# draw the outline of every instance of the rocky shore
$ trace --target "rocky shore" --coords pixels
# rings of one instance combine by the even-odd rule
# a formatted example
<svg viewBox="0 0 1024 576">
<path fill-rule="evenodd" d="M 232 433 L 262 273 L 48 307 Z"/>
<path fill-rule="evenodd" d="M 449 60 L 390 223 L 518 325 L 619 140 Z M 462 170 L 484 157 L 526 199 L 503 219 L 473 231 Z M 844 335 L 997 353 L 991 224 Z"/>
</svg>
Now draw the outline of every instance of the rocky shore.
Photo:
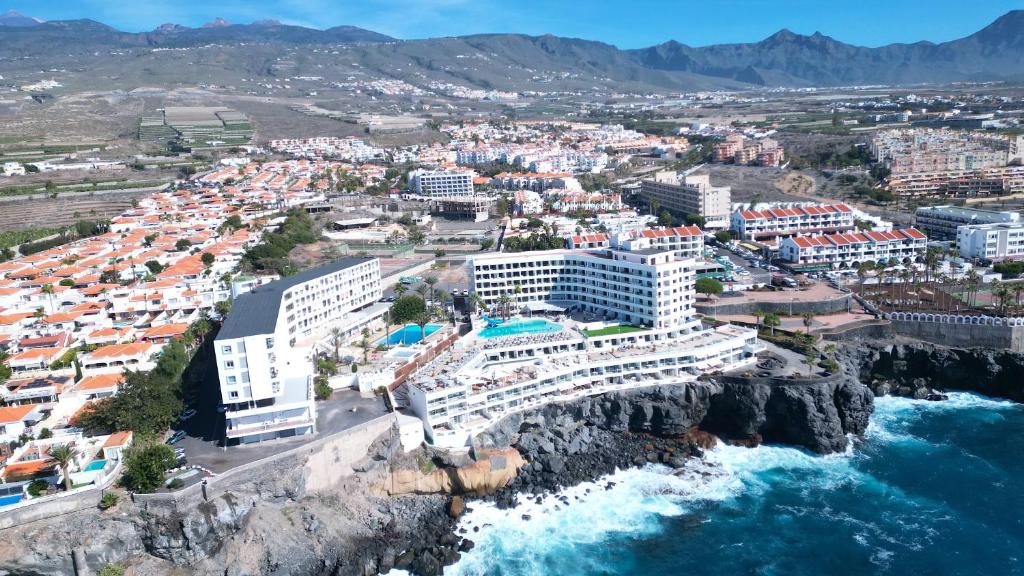
<svg viewBox="0 0 1024 576">
<path fill-rule="evenodd" d="M 715 443 L 715 437 L 748 445 L 766 442 L 790 443 L 822 454 L 846 449 L 847 435 L 863 433 L 874 405 L 871 391 L 853 379 L 834 377 L 797 383 L 782 383 L 741 378 L 728 378 L 602 395 L 510 416 L 478 438 L 472 454 L 456 455 L 426 447 L 403 453 L 396 429 L 371 443 L 367 457 L 325 491 L 308 492 L 309 463 L 286 462 L 260 470 L 230 491 L 193 506 L 123 503 L 110 512 L 84 511 L 5 530 L 0 547 L 0 573 L 54 576 L 75 573 L 70 551 L 77 550 L 93 569 L 115 562 L 125 563 L 129 574 L 166 575 L 181 573 L 226 576 L 285 575 L 373 575 L 397 568 L 421 575 L 436 575 L 473 547 L 472 534 L 456 534 L 457 521 L 469 500 L 492 497 L 502 506 L 512 506 L 518 494 L 536 495 L 594 479 L 617 470 L 654 461 L 677 467 Z"/>
<path fill-rule="evenodd" d="M 838 344 L 837 358 L 848 378 L 854 378 L 867 384 L 876 395 L 894 395 L 924 399 L 941 399 L 943 391 L 954 390 L 974 392 L 988 396 L 1024 402 L 1024 354 L 1006 351 L 981 348 L 962 349 L 950 348 L 907 338 L 898 338 L 894 341 L 855 340 Z"/>
</svg>

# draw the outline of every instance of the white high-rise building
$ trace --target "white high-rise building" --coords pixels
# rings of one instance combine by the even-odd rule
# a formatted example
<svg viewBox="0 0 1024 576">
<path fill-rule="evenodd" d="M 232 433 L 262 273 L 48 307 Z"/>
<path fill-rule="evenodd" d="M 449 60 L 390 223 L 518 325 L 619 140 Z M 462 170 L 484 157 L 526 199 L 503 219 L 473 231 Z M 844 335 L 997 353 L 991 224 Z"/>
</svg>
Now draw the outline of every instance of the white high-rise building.
<svg viewBox="0 0 1024 576">
<path fill-rule="evenodd" d="M 222 402 L 227 405 L 225 438 L 230 442 L 248 443 L 279 437 L 309 434 L 315 432 L 312 344 L 334 324 L 350 328 L 353 314 L 374 304 L 381 296 L 379 261 L 375 258 L 354 258 L 347 258 L 257 287 L 250 292 L 238 296 L 214 343 Z"/>
</svg>

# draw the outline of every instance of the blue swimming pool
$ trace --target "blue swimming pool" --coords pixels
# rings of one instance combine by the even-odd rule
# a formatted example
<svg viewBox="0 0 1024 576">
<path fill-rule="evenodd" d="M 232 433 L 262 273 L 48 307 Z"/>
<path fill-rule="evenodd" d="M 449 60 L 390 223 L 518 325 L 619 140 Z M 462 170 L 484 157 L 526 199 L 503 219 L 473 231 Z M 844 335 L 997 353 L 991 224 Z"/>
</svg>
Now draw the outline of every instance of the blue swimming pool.
<svg viewBox="0 0 1024 576">
<path fill-rule="evenodd" d="M 423 337 L 423 332 L 428 336 L 441 329 L 443 325 L 427 324 L 422 332 L 419 325 L 410 324 L 392 332 L 388 340 L 388 345 L 404 344 L 408 345 L 418 343 Z M 380 345 L 385 343 L 385 339 L 383 337 L 374 343 Z"/>
<path fill-rule="evenodd" d="M 508 322 L 495 326 L 485 328 L 480 331 L 479 335 L 484 338 L 490 338 L 506 336 L 530 334 L 540 334 L 560 332 L 563 328 L 562 326 L 542 319 L 534 320 L 521 320 Z"/>
<path fill-rule="evenodd" d="M 100 460 L 95 460 L 91 462 L 85 467 L 83 471 L 91 471 L 100 470 L 104 468 L 107 462 L 104 458 Z"/>
<path fill-rule="evenodd" d="M 22 500 L 23 495 L 19 494 L 4 496 L 0 496 L 0 507 L 16 504 Z"/>
</svg>

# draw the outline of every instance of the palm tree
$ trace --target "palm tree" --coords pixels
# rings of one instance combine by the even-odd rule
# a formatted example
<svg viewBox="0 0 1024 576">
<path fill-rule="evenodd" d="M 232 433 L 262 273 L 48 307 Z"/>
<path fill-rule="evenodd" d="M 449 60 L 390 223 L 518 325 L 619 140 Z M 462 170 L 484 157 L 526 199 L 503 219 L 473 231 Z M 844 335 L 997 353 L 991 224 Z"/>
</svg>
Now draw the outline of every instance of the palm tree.
<svg viewBox="0 0 1024 576">
<path fill-rule="evenodd" d="M 806 312 L 802 314 L 802 321 L 805 328 L 805 333 L 808 334 L 810 329 L 814 322 L 815 315 L 811 312 Z"/>
<path fill-rule="evenodd" d="M 764 324 L 770 328 L 771 335 L 774 336 L 774 329 L 781 324 L 781 320 L 777 313 L 767 313 L 764 318 Z"/>
<path fill-rule="evenodd" d="M 55 292 L 53 285 L 46 283 L 41 288 L 41 292 L 47 295 L 50 306 L 50 314 L 56 312 L 53 301 L 53 296 Z"/>
<path fill-rule="evenodd" d="M 757 309 L 752 313 L 755 319 L 755 323 L 758 330 L 760 329 L 762 323 L 762 319 L 765 315 L 765 313 L 759 309 Z"/>
<path fill-rule="evenodd" d="M 426 295 L 429 291 L 429 287 L 425 284 L 419 284 L 415 290 L 420 296 L 422 298 L 426 301 Z"/>
<path fill-rule="evenodd" d="M 371 346 L 370 337 L 370 333 L 369 329 L 364 327 L 361 333 L 360 347 L 362 348 L 364 357 L 364 365 L 368 363 L 368 353 Z"/>
<path fill-rule="evenodd" d="M 343 341 L 344 331 L 339 327 L 335 326 L 330 329 L 330 342 L 333 347 L 334 353 L 334 358 L 335 362 L 339 362 L 339 348 Z"/>
<path fill-rule="evenodd" d="M 433 315 L 428 309 L 416 315 L 414 319 L 414 323 L 420 327 L 421 333 L 421 341 L 425 340 L 426 336 L 425 331 L 425 326 L 433 319 Z"/>
<path fill-rule="evenodd" d="M 482 312 L 487 311 L 488 307 L 484 299 L 477 293 L 473 292 L 470 297 L 470 300 L 473 304 L 475 308 Z"/>
<path fill-rule="evenodd" d="M 389 309 L 383 314 L 383 319 L 385 323 L 386 329 L 386 334 L 384 342 L 385 349 L 389 349 L 390 345 L 390 329 L 392 325 L 392 316 Z"/>
<path fill-rule="evenodd" d="M 57 463 L 61 470 L 64 480 L 64 485 L 66 490 L 72 490 L 72 480 L 70 476 L 70 465 L 77 455 L 77 451 L 72 447 L 68 445 L 55 445 L 50 450 L 49 454 Z"/>
<path fill-rule="evenodd" d="M 408 286 L 400 282 L 401 283 L 396 284 L 393 290 L 397 297 L 401 297 L 405 293 L 408 291 Z"/>
<path fill-rule="evenodd" d="M 435 294 L 434 290 L 439 278 L 435 276 L 428 276 L 423 280 L 429 287 L 431 296 L 431 300 L 435 300 Z"/>
<path fill-rule="evenodd" d="M 510 312 L 510 307 L 513 300 L 509 294 L 505 293 L 499 297 L 499 302 L 503 319 L 508 319 Z"/>
</svg>

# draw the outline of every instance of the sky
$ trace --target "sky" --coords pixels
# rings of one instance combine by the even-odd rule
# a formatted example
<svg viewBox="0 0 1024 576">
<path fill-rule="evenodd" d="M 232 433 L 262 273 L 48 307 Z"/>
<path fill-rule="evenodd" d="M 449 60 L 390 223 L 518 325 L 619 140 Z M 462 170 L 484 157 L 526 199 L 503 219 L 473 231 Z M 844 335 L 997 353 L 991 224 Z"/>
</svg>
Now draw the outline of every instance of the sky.
<svg viewBox="0 0 1024 576">
<path fill-rule="evenodd" d="M 219 16 L 237 24 L 262 19 L 276 19 L 285 23 L 321 28 L 339 25 L 354 25 L 404 39 L 502 32 L 567 36 L 607 42 L 622 48 L 646 47 L 672 39 L 694 46 L 760 40 L 783 28 L 805 34 L 819 32 L 848 43 L 869 46 L 924 40 L 939 42 L 970 35 L 1011 9 L 1024 9 L 1024 0 L 985 0 L 968 3 L 957 0 L 512 0 L 5 0 L 0 0 L 0 11 L 11 9 L 48 20 L 91 18 L 125 31 L 146 31 L 168 22 L 196 27 Z"/>
</svg>

